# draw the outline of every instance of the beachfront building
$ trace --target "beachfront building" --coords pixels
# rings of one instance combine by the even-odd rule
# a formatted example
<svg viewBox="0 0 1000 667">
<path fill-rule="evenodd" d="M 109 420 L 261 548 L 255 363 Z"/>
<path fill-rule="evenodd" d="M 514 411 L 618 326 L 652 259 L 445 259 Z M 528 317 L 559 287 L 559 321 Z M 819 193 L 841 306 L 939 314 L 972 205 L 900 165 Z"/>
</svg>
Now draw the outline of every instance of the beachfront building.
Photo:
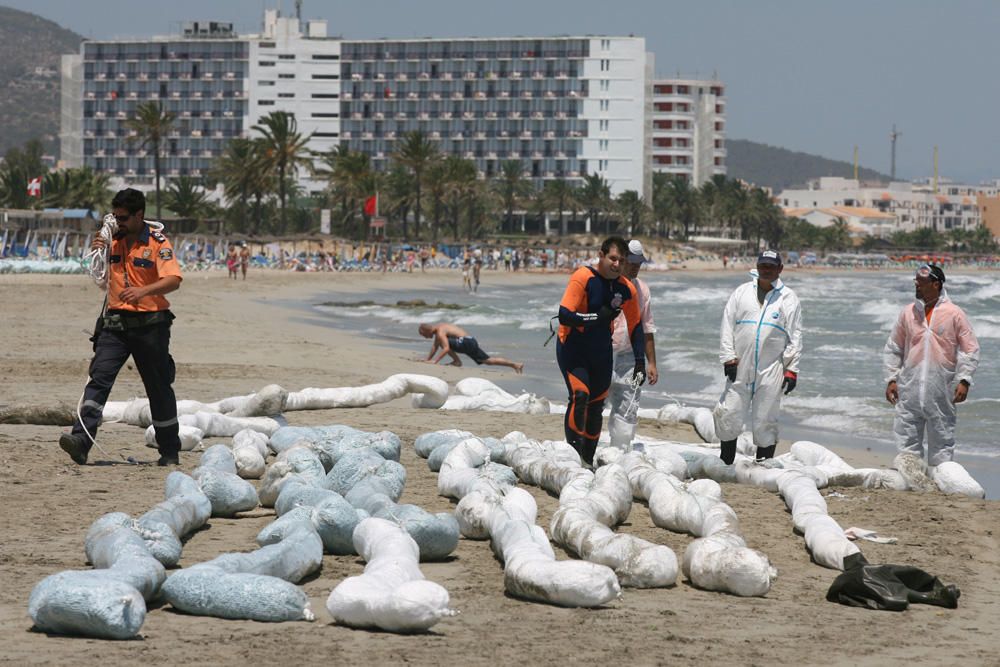
<svg viewBox="0 0 1000 667">
<path fill-rule="evenodd" d="M 936 187 L 930 182 L 894 182 L 887 185 L 873 185 L 863 184 L 856 180 L 839 177 L 823 177 L 812 183 L 805 189 L 787 189 L 776 196 L 777 204 L 786 209 L 831 209 L 845 207 L 849 209 L 868 209 L 893 216 L 895 221 L 891 224 L 882 223 L 878 225 L 883 236 L 898 231 L 909 232 L 928 227 L 942 233 L 954 229 L 972 230 L 980 226 L 983 221 L 977 201 L 978 196 L 996 197 L 998 192 L 997 184 L 979 186 L 939 183 Z"/>
<path fill-rule="evenodd" d="M 650 147 L 651 168 L 655 172 L 667 173 L 686 179 L 696 188 L 716 175 L 726 175 L 725 120 L 724 86 L 717 80 L 678 79 L 655 79 L 652 84 Z"/>
<path fill-rule="evenodd" d="M 139 103 L 155 101 L 178 118 L 163 147 L 163 176 L 203 176 L 231 138 L 253 135 L 252 126 L 272 110 L 294 113 L 310 150 L 324 154 L 338 145 L 369 154 L 376 169 L 384 169 L 405 133 L 420 130 L 445 153 L 473 160 L 481 177 L 497 176 L 504 160 L 519 160 L 530 180 L 566 179 L 580 183 L 585 175 L 597 173 L 607 180 L 614 196 L 627 190 L 650 191 L 646 104 L 651 60 L 642 37 L 584 37 L 473 39 L 347 40 L 327 36 L 326 21 L 300 21 L 267 9 L 261 35 L 237 35 L 228 23 L 188 23 L 180 36 L 147 39 L 84 41 L 80 54 L 64 56 L 61 140 L 63 166 L 88 166 L 132 182 L 153 182 L 153 161 L 148 147 L 140 147 L 126 123 Z M 301 185 L 314 192 L 324 186 L 300 173 Z"/>
</svg>

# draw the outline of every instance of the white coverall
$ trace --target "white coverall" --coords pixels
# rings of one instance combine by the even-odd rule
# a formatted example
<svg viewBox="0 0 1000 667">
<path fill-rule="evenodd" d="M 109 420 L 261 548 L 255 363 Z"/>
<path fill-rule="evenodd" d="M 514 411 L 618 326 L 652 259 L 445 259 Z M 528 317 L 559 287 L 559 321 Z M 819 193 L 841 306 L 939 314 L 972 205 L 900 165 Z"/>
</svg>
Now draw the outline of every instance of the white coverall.
<svg viewBox="0 0 1000 667">
<path fill-rule="evenodd" d="M 757 298 L 757 278 L 737 287 L 730 297 L 724 311 L 721 328 L 720 361 L 724 363 L 738 358 L 736 381 L 728 383 L 713 413 L 717 435 L 721 441 L 736 440 L 742 431 L 747 408 L 751 411 L 751 426 L 754 444 L 760 449 L 776 445 L 778 440 L 778 418 L 784 371 L 797 373 L 802 350 L 801 327 L 801 308 L 798 296 L 779 279 L 774 282 L 762 305 Z"/>
<path fill-rule="evenodd" d="M 927 322 L 923 301 L 918 301 L 902 310 L 885 345 L 883 356 L 886 383 L 896 381 L 899 395 L 893 429 L 898 449 L 926 459 L 928 465 L 935 466 L 953 459 L 956 411 L 953 399 L 956 384 L 964 379 L 970 384 L 979 362 L 980 347 L 966 315 L 943 291 Z M 926 453 L 922 444 L 926 431 Z"/>
<path fill-rule="evenodd" d="M 642 387 L 633 387 L 632 382 L 635 359 L 628 333 L 628 328 L 625 315 L 620 313 L 614 324 L 612 343 L 614 355 L 612 381 L 609 391 L 610 417 L 608 422 L 612 445 L 626 448 L 631 442 L 637 422 L 637 414 Z M 633 282 L 637 293 L 644 336 L 654 334 L 656 329 L 651 310 L 650 291 L 645 282 L 637 278 Z M 627 439 L 628 443 L 617 441 Z M 642 349 L 646 350 L 644 341 Z"/>
</svg>

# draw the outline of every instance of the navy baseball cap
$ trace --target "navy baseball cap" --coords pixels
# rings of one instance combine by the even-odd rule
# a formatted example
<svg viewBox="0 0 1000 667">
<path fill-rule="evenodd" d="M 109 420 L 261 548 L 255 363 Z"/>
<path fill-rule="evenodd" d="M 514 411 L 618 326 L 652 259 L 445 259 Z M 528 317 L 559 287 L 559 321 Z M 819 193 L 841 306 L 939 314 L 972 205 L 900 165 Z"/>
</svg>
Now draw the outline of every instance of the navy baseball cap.
<svg viewBox="0 0 1000 667">
<path fill-rule="evenodd" d="M 771 250 L 765 250 L 758 256 L 757 264 L 767 264 L 781 266 L 782 262 L 780 255 L 778 252 Z"/>
</svg>

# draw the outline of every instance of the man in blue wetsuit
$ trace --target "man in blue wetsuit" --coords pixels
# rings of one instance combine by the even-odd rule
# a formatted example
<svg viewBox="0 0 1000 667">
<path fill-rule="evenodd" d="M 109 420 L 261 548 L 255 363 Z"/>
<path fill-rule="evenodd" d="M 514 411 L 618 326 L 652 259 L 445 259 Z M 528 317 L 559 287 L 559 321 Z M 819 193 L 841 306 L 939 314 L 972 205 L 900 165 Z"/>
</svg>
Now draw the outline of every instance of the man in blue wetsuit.
<svg viewBox="0 0 1000 667">
<path fill-rule="evenodd" d="M 645 341 L 637 292 L 634 286 L 620 272 L 629 248 L 622 237 L 609 237 L 602 244 L 597 265 L 581 267 L 572 274 L 560 303 L 557 360 L 570 395 L 564 421 L 566 439 L 580 455 L 585 464 L 592 464 L 602 425 L 602 410 L 611 382 L 613 363 L 612 338 L 613 323 L 620 313 L 624 313 L 635 360 L 634 374 L 641 385 L 645 376 Z"/>
</svg>

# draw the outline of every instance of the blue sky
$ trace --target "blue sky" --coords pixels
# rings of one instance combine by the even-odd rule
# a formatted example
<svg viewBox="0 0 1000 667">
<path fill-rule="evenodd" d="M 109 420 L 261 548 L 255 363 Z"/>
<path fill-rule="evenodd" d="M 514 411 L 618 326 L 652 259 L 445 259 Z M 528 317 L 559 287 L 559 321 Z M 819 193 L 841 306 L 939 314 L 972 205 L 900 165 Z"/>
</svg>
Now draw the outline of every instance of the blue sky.
<svg viewBox="0 0 1000 667">
<path fill-rule="evenodd" d="M 940 148 L 940 175 L 969 183 L 1000 177 L 1000 86 L 996 84 L 1000 52 L 1000 2 L 984 0 L 929 1 L 925 0 L 691 0 L 685 3 L 668 0 L 364 0 L 304 0 L 304 17 L 328 19 L 330 32 L 349 38 L 607 34 L 644 36 L 656 59 L 658 74 L 711 77 L 716 72 L 727 88 L 728 135 L 849 161 L 857 144 L 862 164 L 888 173 L 890 164 L 889 134 L 894 121 L 901 133 L 897 148 L 897 174 L 905 178 L 928 177 L 932 172 L 934 145 Z M 184 20 L 230 20 L 240 32 L 258 32 L 264 6 L 293 11 L 293 0 L 0 0 L 5 5 L 38 14 L 87 37 L 150 36 L 176 32 Z"/>
</svg>

